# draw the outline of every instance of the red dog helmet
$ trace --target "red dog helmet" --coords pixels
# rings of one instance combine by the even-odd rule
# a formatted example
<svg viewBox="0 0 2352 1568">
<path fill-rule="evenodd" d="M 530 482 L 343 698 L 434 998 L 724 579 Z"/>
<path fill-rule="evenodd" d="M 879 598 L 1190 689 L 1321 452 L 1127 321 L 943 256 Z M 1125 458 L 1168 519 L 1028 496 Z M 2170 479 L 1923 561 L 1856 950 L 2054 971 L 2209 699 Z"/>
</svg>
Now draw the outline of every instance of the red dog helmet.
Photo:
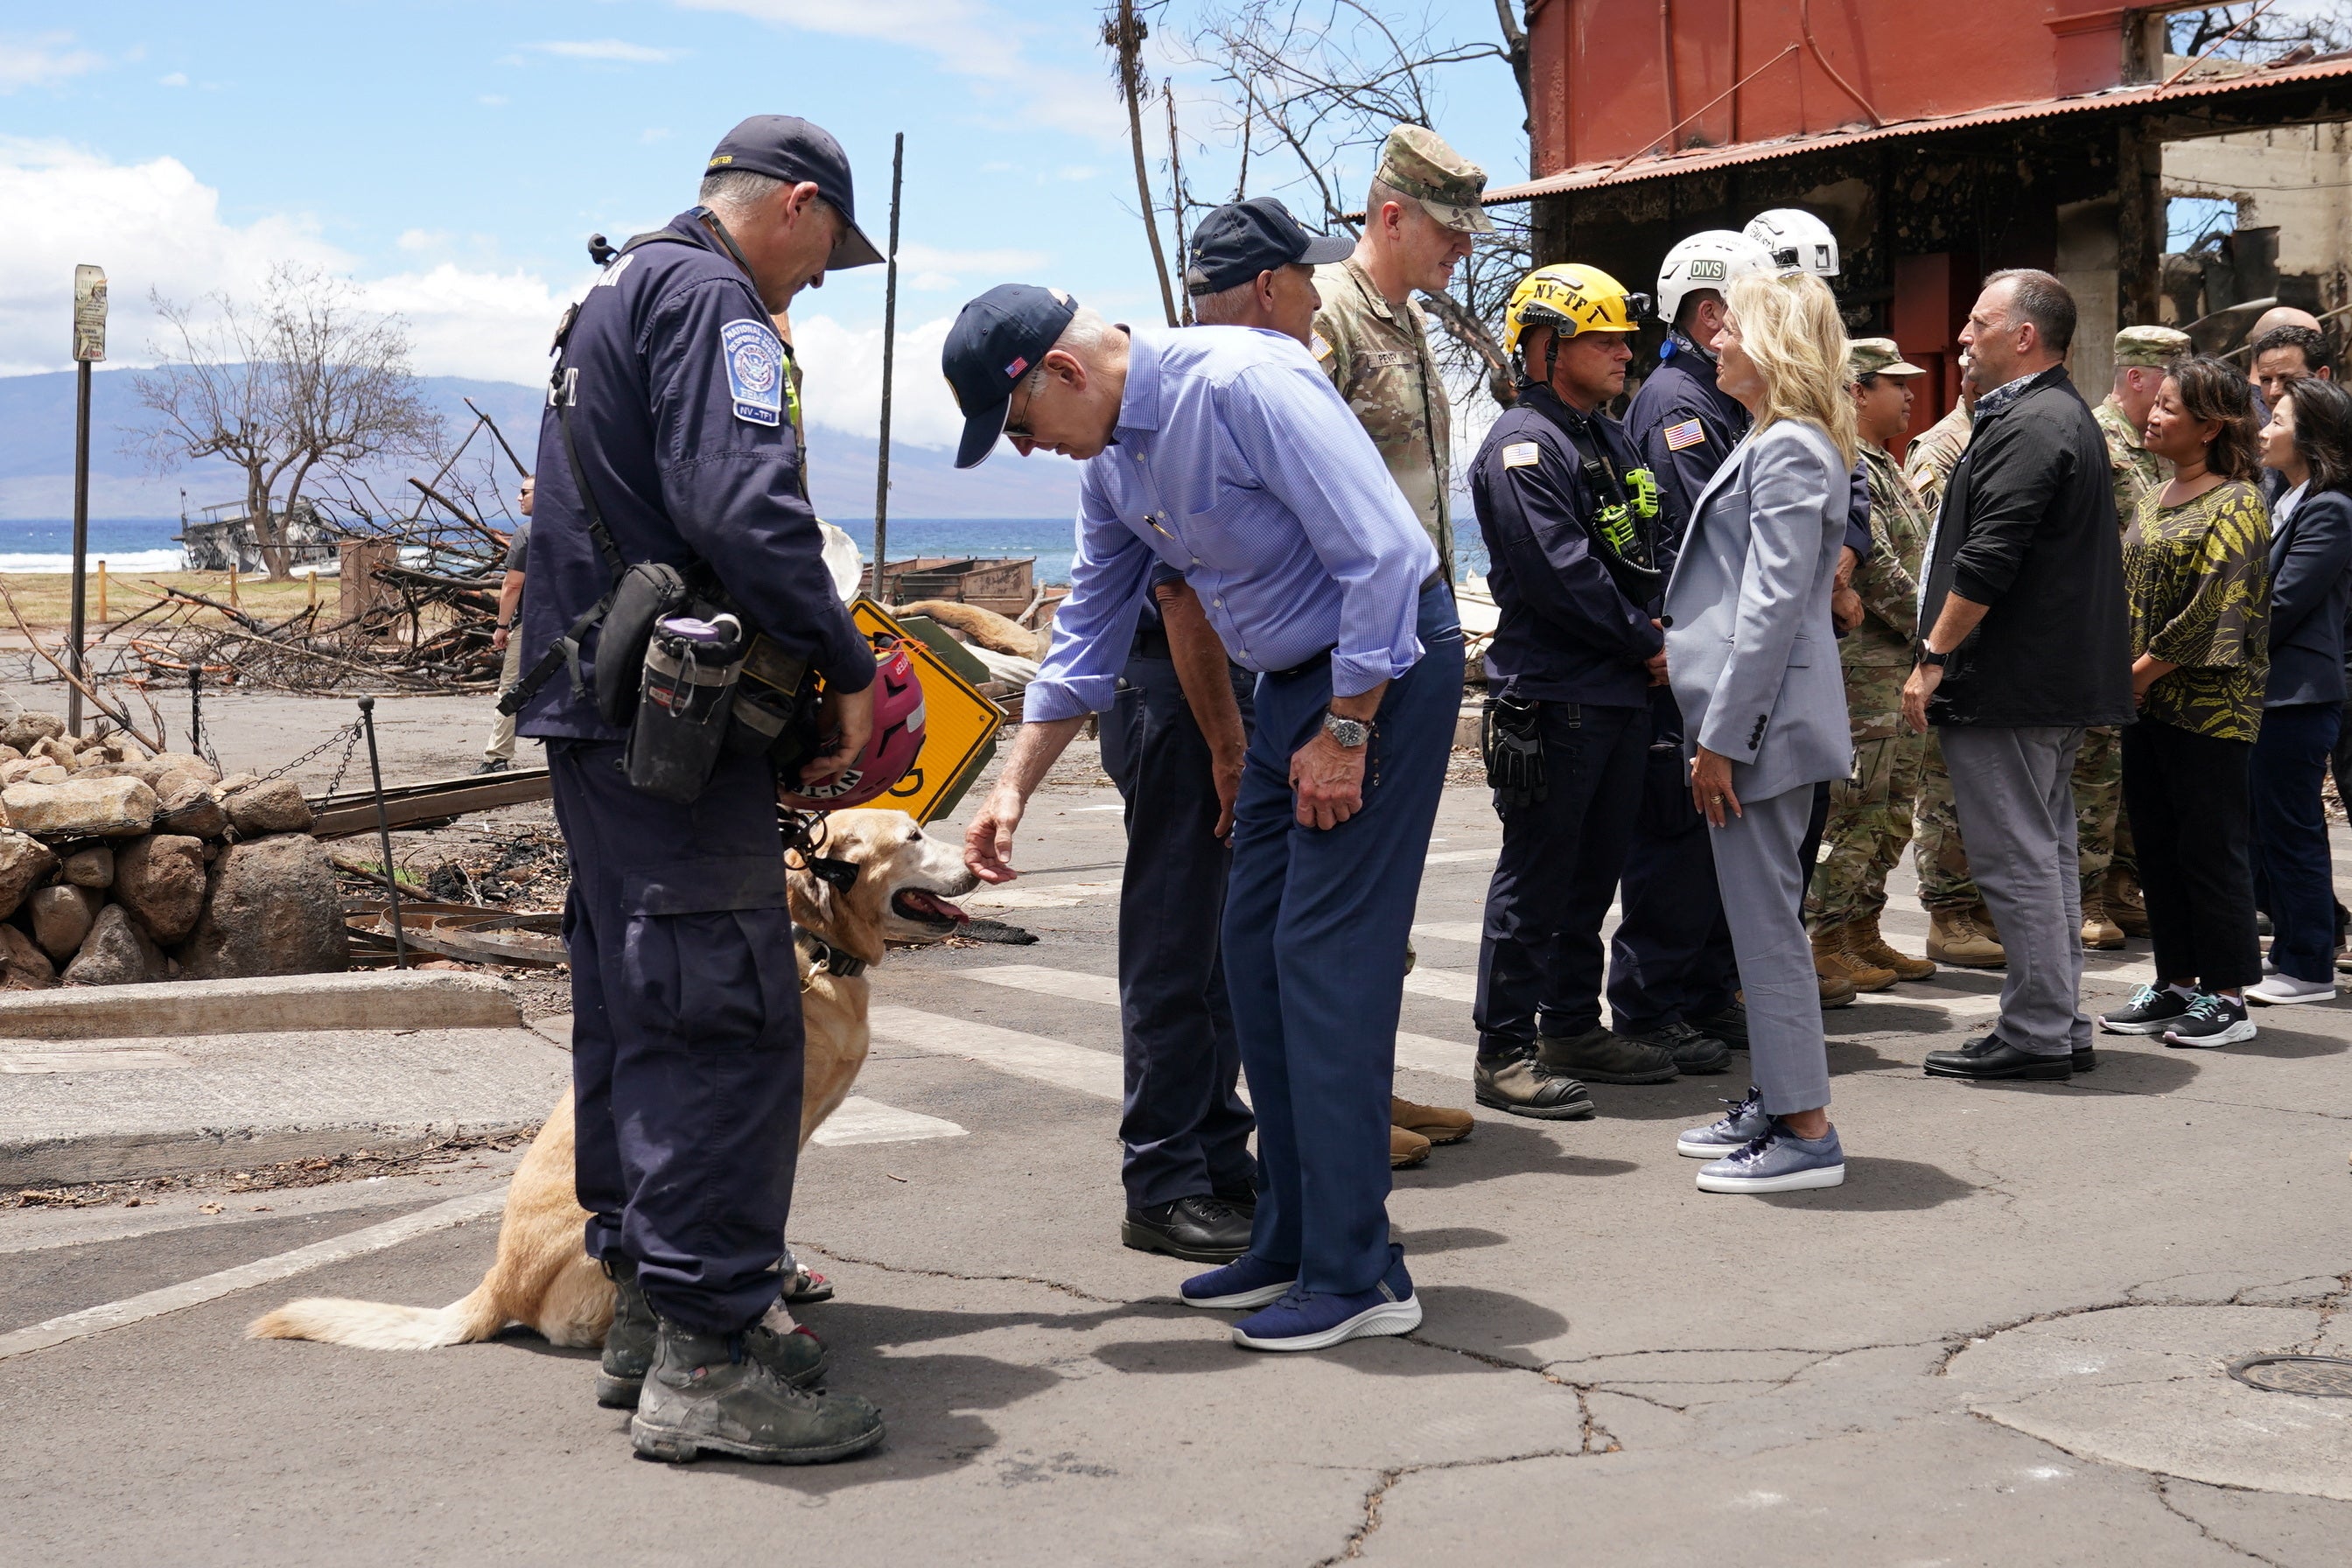
<svg viewBox="0 0 2352 1568">
<path fill-rule="evenodd" d="M 915 668 L 899 638 L 877 637 L 874 728 L 866 745 L 848 769 L 816 784 L 802 784 L 778 797 L 782 805 L 803 810 L 825 811 L 866 805 L 896 785 L 915 766 L 925 738 L 925 709 L 922 689 Z"/>
</svg>

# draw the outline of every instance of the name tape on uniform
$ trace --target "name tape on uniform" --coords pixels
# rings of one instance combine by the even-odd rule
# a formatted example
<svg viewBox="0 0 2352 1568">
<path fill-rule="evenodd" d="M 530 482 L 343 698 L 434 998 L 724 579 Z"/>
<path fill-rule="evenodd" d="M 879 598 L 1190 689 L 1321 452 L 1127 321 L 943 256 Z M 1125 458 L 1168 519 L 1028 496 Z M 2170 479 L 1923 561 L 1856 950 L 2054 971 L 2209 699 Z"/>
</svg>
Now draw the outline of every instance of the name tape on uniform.
<svg viewBox="0 0 2352 1568">
<path fill-rule="evenodd" d="M 995 740 L 1006 712 L 950 666 L 931 647 L 897 623 L 872 599 L 862 596 L 851 605 L 852 620 L 863 635 L 888 634 L 903 641 L 923 692 L 924 740 L 914 766 L 874 805 L 896 807 L 925 824 L 952 809 L 993 753 Z"/>
</svg>

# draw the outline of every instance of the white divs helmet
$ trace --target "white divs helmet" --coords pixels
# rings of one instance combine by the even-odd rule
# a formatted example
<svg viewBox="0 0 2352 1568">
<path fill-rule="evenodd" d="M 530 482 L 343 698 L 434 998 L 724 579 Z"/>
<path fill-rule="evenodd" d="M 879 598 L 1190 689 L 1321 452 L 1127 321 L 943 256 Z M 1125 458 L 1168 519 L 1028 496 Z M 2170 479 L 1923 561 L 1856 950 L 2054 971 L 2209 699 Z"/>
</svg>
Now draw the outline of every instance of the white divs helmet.
<svg viewBox="0 0 2352 1568">
<path fill-rule="evenodd" d="M 1797 208 L 1778 208 L 1760 213 L 1747 225 L 1743 232 L 1770 253 L 1775 267 L 1783 272 L 1809 272 L 1827 279 L 1840 274 L 1839 247 L 1834 234 L 1823 221 L 1812 214 Z"/>
<path fill-rule="evenodd" d="M 1665 256 L 1657 279 L 1657 308 L 1660 320 L 1672 327 L 1685 296 L 1694 291 L 1711 290 L 1726 294 L 1734 279 L 1749 274 L 1769 275 L 1774 270 L 1774 262 L 1766 247 L 1746 235 L 1723 228 L 1698 232 L 1677 243 Z"/>
</svg>

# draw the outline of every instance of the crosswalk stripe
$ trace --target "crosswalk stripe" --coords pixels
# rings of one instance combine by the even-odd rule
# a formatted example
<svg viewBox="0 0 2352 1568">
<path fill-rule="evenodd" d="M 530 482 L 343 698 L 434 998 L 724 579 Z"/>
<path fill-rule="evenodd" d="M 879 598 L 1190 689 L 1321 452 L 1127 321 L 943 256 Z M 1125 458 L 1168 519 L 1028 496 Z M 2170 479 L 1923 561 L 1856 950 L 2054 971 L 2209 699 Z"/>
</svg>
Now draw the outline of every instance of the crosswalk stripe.
<svg viewBox="0 0 2352 1568">
<path fill-rule="evenodd" d="M 977 966 L 961 972 L 971 978 L 1009 988 L 1086 1002 L 1118 1005 L 1119 998 L 1117 978 L 1034 964 Z"/>
<path fill-rule="evenodd" d="M 1396 1063 L 1398 1067 L 1466 1080 L 1472 1078 L 1471 1063 L 1475 1048 L 1470 1045 L 1400 1030 L 1396 1037 Z"/>
<path fill-rule="evenodd" d="M 1415 923 L 1412 928 L 1412 934 L 1415 939 L 1444 941 L 1475 944 L 1483 941 L 1483 922 L 1476 921 Z"/>
<path fill-rule="evenodd" d="M 1476 996 L 1476 975 L 1468 972 L 1417 966 L 1414 970 L 1403 977 L 1403 990 L 1409 994 L 1454 1002 L 1475 1003 Z"/>
<path fill-rule="evenodd" d="M 1491 848 L 1444 851 L 1425 856 L 1424 865 L 1439 865 L 1496 860 L 1498 850 Z"/>
<path fill-rule="evenodd" d="M 861 1096 L 846 1097 L 813 1135 L 810 1142 L 829 1146 L 916 1141 L 968 1135 L 968 1129 L 951 1121 L 887 1105 Z"/>
<path fill-rule="evenodd" d="M 897 1006 L 875 1006 L 869 1012 L 869 1027 L 874 1039 L 932 1054 L 966 1057 L 998 1069 L 1114 1102 L 1124 1100 L 1124 1068 L 1120 1056 L 985 1024 Z"/>
</svg>

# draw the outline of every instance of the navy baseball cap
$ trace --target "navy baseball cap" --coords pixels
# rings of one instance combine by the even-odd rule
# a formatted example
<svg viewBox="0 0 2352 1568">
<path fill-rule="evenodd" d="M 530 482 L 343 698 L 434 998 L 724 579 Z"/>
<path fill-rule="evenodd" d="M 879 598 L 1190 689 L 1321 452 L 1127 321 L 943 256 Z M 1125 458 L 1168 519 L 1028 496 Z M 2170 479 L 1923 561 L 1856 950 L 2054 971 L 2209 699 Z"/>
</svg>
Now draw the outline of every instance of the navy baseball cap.
<svg viewBox="0 0 2352 1568">
<path fill-rule="evenodd" d="M 1219 206 L 1201 221 L 1192 238 L 1192 264 L 1186 274 L 1187 291 L 1197 298 L 1251 282 L 1263 272 L 1295 263 L 1323 264 L 1341 261 L 1353 253 L 1355 242 L 1344 236 L 1318 236 L 1302 226 L 1276 197 L 1262 196 Z"/>
<path fill-rule="evenodd" d="M 848 159 L 837 141 L 821 127 L 796 116 L 757 114 L 740 122 L 719 142 L 706 164 L 706 174 L 730 170 L 745 170 L 793 184 L 813 183 L 843 219 L 844 231 L 827 260 L 827 271 L 880 263 L 886 258 L 856 225 L 853 178 Z"/>
<path fill-rule="evenodd" d="M 966 421 L 954 466 L 960 469 L 975 467 L 985 459 L 1004 430 L 1012 392 L 1052 347 L 1078 310 L 1077 302 L 1066 292 L 1036 286 L 1010 284 L 992 289 L 965 305 L 943 342 L 942 370 Z"/>
</svg>

